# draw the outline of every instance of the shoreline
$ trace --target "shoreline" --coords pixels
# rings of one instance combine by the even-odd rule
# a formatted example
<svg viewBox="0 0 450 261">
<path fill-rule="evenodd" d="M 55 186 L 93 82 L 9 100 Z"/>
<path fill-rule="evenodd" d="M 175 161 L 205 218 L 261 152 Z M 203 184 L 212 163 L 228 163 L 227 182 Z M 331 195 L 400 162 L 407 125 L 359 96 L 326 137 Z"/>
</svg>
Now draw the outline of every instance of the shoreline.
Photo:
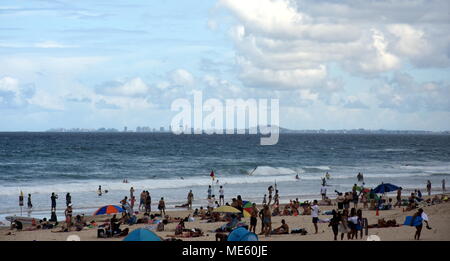
<svg viewBox="0 0 450 261">
<path fill-rule="evenodd" d="M 259 236 L 259 241 L 277 241 L 281 240 L 285 241 L 322 240 L 328 241 L 332 240 L 332 231 L 327 224 L 319 224 L 319 234 L 312 234 L 313 228 L 310 215 L 300 215 L 298 216 L 276 216 L 272 217 L 273 228 L 277 227 L 281 224 L 281 220 L 285 219 L 291 230 L 295 228 L 304 228 L 308 231 L 307 235 L 294 234 L 280 235 L 272 235 L 269 237 Z M 78 232 L 74 231 L 66 232 L 54 233 L 49 230 L 41 230 L 13 232 L 12 235 L 6 235 L 10 232 L 9 227 L 0 227 L 0 241 L 18 240 L 19 241 L 65 241 L 69 235 L 79 235 L 82 241 L 120 241 L 124 238 L 97 238 L 97 228 L 86 229 Z M 424 207 L 423 208 L 430 218 L 430 226 L 434 229 L 422 231 L 422 240 L 450 240 L 450 226 L 448 226 L 448 221 L 450 217 L 450 201 L 438 204 Z M 369 235 L 377 235 L 383 240 L 413 240 L 414 228 L 407 226 L 399 226 L 401 227 L 377 228 L 369 228 Z M 376 224 L 379 218 L 390 219 L 395 219 L 398 224 L 402 224 L 405 217 L 413 214 L 417 210 L 403 212 L 404 207 L 379 211 L 379 216 L 376 216 L 376 210 L 363 210 L 363 216 L 368 219 L 369 224 Z M 205 221 L 195 218 L 195 222 L 186 222 L 186 228 L 200 228 L 204 232 L 204 236 L 191 238 L 180 238 L 184 241 L 215 241 L 215 234 L 212 230 L 226 223 L 224 222 L 205 223 Z M 185 217 L 193 213 L 193 210 L 189 211 L 184 209 L 175 209 L 166 211 L 170 217 Z M 159 236 L 165 239 L 174 234 L 176 223 L 170 223 L 165 226 L 165 231 L 161 232 L 156 232 Z M 332 206 L 320 206 L 322 214 L 318 217 L 323 219 L 331 217 L 323 214 L 326 211 L 335 209 L 335 199 L 332 199 Z M 121 224 L 121 228 L 129 228 L 130 232 L 134 229 L 153 225 L 143 224 L 137 224 L 130 226 Z M 86 221 L 107 219 L 112 216 L 100 216 L 94 217 L 90 215 L 85 216 Z M 249 218 L 243 218 L 242 220 L 249 225 Z M 258 220 L 257 231 L 257 235 L 260 229 L 260 220 Z M 366 240 L 367 236 L 364 235 L 363 238 L 357 240 Z M 429 196 L 424 196 L 424 200 L 430 198 Z M 362 202 L 357 205 L 362 208 Z M 260 209 L 262 204 L 257 204 Z M 444 194 L 450 196 L 449 192 Z M 403 194 L 403 198 L 408 195 Z M 24 228 L 29 226 L 24 224 Z M 316 199 L 321 198 L 318 195 Z M 393 198 L 391 195 L 387 198 Z M 153 210 L 152 213 L 158 213 Z M 440 193 L 438 195 L 445 195 Z"/>
</svg>

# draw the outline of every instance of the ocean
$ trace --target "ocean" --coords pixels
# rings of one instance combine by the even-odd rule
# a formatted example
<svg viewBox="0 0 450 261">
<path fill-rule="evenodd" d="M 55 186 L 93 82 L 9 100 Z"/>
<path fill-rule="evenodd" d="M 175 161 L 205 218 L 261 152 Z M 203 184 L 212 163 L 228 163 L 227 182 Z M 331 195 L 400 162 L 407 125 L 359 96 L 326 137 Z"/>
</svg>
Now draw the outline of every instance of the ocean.
<svg viewBox="0 0 450 261">
<path fill-rule="evenodd" d="M 356 182 L 357 173 L 362 172 L 367 187 L 374 187 L 382 182 L 388 182 L 409 189 L 421 188 L 424 193 L 426 181 L 431 180 L 434 190 L 441 190 L 441 181 L 450 177 L 450 135 L 373 135 L 339 134 L 281 134 L 278 145 L 261 147 L 259 135 L 178 135 L 159 133 L 0 133 L 0 220 L 9 215 L 20 215 L 18 199 L 21 190 L 25 195 L 32 194 L 33 210 L 31 217 L 50 217 L 50 196 L 53 191 L 60 196 L 56 205 L 60 216 L 65 208 L 65 194 L 70 191 L 75 213 L 92 214 L 98 207 L 108 204 L 117 204 L 124 196 L 128 196 L 130 187 L 134 187 L 137 197 L 142 190 L 150 190 L 154 207 L 160 197 L 164 197 L 169 208 L 185 203 L 188 191 L 193 189 L 195 206 L 205 205 L 208 185 L 214 184 L 213 188 L 216 195 L 221 184 L 224 188 L 226 201 L 239 194 L 246 200 L 261 203 L 268 186 L 276 184 L 282 200 L 319 198 L 321 179 L 328 171 L 332 177 L 328 182 L 328 194 L 334 196 L 334 191 L 349 191 Z M 110 192 L 99 197 L 96 192 L 99 185 Z M 217 176 L 213 183 L 210 175 L 212 169 Z M 128 184 L 121 182 L 125 179 L 129 180 Z M 294 179 L 298 173 L 300 180 Z M 23 215 L 27 215 L 24 207 Z"/>
</svg>

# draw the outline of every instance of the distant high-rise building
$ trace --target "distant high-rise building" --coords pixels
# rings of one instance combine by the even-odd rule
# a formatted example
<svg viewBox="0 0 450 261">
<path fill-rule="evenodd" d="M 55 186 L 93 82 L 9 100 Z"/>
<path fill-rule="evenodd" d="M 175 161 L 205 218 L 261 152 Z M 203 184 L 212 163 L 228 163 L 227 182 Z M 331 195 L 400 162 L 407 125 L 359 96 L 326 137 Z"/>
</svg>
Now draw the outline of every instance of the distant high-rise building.
<svg viewBox="0 0 450 261">
<path fill-rule="evenodd" d="M 160 127 L 160 132 L 164 132 L 165 130 L 165 128 L 164 127 Z"/>
<path fill-rule="evenodd" d="M 127 132 L 128 130 L 127 126 L 125 126 L 123 132 Z"/>
</svg>

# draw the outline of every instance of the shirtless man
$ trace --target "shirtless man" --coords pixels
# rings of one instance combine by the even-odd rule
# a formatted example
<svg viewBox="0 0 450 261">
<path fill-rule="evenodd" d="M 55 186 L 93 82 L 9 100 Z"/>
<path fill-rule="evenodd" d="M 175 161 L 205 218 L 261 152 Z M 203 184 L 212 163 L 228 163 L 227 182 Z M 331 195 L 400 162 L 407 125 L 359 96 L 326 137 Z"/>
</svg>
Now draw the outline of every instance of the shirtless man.
<svg viewBox="0 0 450 261">
<path fill-rule="evenodd" d="M 286 223 L 284 219 L 280 222 L 282 222 L 282 225 L 281 226 L 277 228 L 272 231 L 272 234 L 288 234 L 289 232 L 289 227 Z"/>
</svg>

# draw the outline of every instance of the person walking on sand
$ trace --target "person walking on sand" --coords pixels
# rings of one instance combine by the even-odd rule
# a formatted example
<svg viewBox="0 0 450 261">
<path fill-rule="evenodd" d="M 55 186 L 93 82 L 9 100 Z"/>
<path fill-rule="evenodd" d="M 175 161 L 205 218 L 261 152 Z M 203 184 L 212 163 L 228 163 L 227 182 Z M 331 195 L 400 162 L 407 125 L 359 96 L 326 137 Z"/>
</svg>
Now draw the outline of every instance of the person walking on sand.
<svg viewBox="0 0 450 261">
<path fill-rule="evenodd" d="M 323 201 L 326 197 L 327 188 L 324 186 L 322 186 L 320 191 L 322 198 Z"/>
<path fill-rule="evenodd" d="M 427 182 L 427 188 L 428 196 L 432 195 L 431 194 L 431 182 L 429 179 Z"/>
<path fill-rule="evenodd" d="M 220 186 L 219 193 L 219 205 L 223 205 L 225 204 L 224 197 L 224 191 L 223 186 Z"/>
<path fill-rule="evenodd" d="M 329 227 L 331 227 L 333 232 L 335 242 L 337 239 L 337 237 L 339 232 L 338 230 L 341 219 L 341 215 L 340 213 L 333 209 L 332 212 L 332 218 L 331 218 L 329 223 Z"/>
<path fill-rule="evenodd" d="M 428 222 L 428 218 L 427 214 L 425 214 L 422 208 L 419 208 L 417 213 L 414 214 L 411 220 L 411 226 L 414 226 L 414 222 L 416 218 L 419 218 L 419 222 L 418 223 L 415 227 L 416 227 L 416 231 L 414 237 L 415 240 L 420 240 L 420 237 L 424 221 L 426 224 L 427 229 L 431 229 Z"/>
<path fill-rule="evenodd" d="M 190 190 L 187 197 L 188 210 L 192 210 L 192 206 L 194 198 L 194 194 L 193 194 L 192 190 Z"/>
<path fill-rule="evenodd" d="M 318 225 L 317 225 L 319 218 L 319 213 L 320 211 L 317 200 L 314 200 L 313 203 L 312 207 L 311 205 L 311 210 L 312 222 L 314 226 L 315 230 L 315 234 L 319 233 L 318 232 Z"/>
<path fill-rule="evenodd" d="M 267 203 L 267 196 L 268 195 L 264 194 L 263 201 L 262 200 L 262 205 L 266 205 Z"/>
<path fill-rule="evenodd" d="M 166 208 L 165 206 L 165 202 L 163 197 L 162 196 L 159 202 L 158 207 L 158 208 L 160 211 L 161 218 L 162 216 L 163 218 L 166 214 L 165 209 Z"/>
</svg>

